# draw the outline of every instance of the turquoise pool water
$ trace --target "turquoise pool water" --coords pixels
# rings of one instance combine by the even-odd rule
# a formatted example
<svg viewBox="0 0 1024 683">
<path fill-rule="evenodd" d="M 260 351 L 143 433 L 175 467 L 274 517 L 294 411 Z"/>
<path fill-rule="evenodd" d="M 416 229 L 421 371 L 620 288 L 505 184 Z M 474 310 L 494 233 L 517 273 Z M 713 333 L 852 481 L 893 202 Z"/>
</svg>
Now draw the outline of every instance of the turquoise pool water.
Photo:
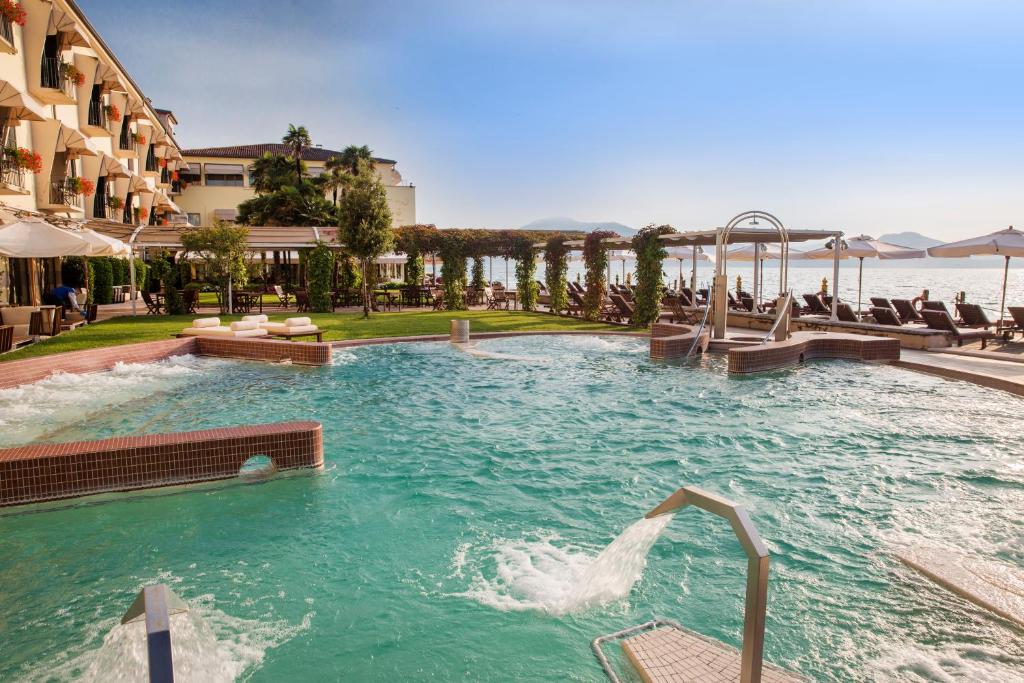
<svg viewBox="0 0 1024 683">
<path fill-rule="evenodd" d="M 256 681 L 365 680 L 604 680 L 588 646 L 593 637 L 661 615 L 738 646 L 745 562 L 727 526 L 692 509 L 676 516 L 653 547 L 642 577 L 625 600 L 566 611 L 557 608 L 594 555 L 679 485 L 696 484 L 747 505 L 772 554 L 766 656 L 819 680 L 1020 680 L 1024 674 L 1024 635 L 919 578 L 893 558 L 892 550 L 923 541 L 1024 567 L 1024 482 L 1019 415 L 1023 403 L 1006 395 L 886 367 L 833 361 L 747 378 L 728 377 L 723 358 L 711 356 L 694 368 L 652 363 L 641 338 L 547 337 L 484 341 L 477 348 L 519 358 L 476 358 L 445 344 L 395 344 L 342 351 L 329 369 L 263 365 L 185 358 L 88 377 L 63 377 L 0 395 L 0 438 L 5 446 L 38 438 L 61 440 L 293 419 L 323 422 L 327 467 L 322 474 L 283 477 L 257 484 L 206 487 L 169 495 L 124 496 L 100 503 L 0 515 L 0 680 L 112 679 L 111 655 L 125 645 L 114 626 L 141 586 L 161 580 L 193 604 L 205 630 L 195 637 L 218 640 L 210 664 L 218 676 Z M 91 413 L 75 405 L 84 402 L 104 410 Z"/>
</svg>

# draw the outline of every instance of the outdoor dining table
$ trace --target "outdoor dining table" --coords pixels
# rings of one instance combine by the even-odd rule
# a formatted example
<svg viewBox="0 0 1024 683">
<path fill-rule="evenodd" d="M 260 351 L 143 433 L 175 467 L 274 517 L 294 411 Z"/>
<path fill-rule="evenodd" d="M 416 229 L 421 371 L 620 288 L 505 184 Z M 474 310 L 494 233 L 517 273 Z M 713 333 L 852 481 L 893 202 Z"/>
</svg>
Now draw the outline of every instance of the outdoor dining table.
<svg viewBox="0 0 1024 683">
<path fill-rule="evenodd" d="M 507 298 L 511 300 L 512 304 L 512 309 L 517 311 L 518 307 L 518 294 L 517 290 L 504 290 L 504 293 Z"/>
<path fill-rule="evenodd" d="M 259 312 L 262 313 L 262 294 L 259 292 L 238 291 L 233 293 L 233 305 L 235 312 L 250 313 L 254 307 L 258 307 Z"/>
<path fill-rule="evenodd" d="M 374 303 L 383 305 L 385 310 L 390 311 L 392 307 L 397 307 L 400 312 L 401 308 L 401 292 L 398 290 L 374 290 L 373 295 Z"/>
</svg>

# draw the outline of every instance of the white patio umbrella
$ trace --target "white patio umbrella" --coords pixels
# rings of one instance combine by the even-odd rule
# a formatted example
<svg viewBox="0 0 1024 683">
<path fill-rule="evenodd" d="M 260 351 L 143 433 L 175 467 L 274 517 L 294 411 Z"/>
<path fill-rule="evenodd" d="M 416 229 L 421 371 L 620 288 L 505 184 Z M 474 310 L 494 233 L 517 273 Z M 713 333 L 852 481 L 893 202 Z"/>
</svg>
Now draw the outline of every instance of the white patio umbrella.
<svg viewBox="0 0 1024 683">
<path fill-rule="evenodd" d="M 698 247 L 696 249 L 696 259 L 694 259 L 694 247 L 666 247 L 668 258 L 677 259 L 679 268 L 678 277 L 678 286 L 680 290 L 684 287 L 683 270 L 683 263 L 687 261 L 691 263 L 692 270 L 695 278 L 696 268 L 696 263 L 703 262 L 711 262 L 711 258 Z"/>
<path fill-rule="evenodd" d="M 998 323 L 1000 329 L 1005 308 L 1009 261 L 1012 256 L 1024 256 L 1024 232 L 1010 228 L 977 237 L 928 248 L 928 254 L 935 257 L 950 257 L 955 258 L 968 257 L 974 255 L 1004 255 L 1004 273 L 1002 289 L 1001 305 Z"/>
<path fill-rule="evenodd" d="M 53 258 L 62 256 L 90 254 L 92 247 L 88 241 L 75 234 L 42 221 L 29 221 L 23 220 L 0 227 L 0 254 L 10 257 L 23 258 Z"/>
<path fill-rule="evenodd" d="M 755 293 L 758 305 L 763 298 L 763 284 L 764 260 L 782 260 L 782 245 L 778 243 L 751 243 L 733 248 L 727 252 L 727 261 L 755 261 Z M 789 249 L 788 254 L 789 260 L 800 260 L 805 258 L 805 252 Z"/>
<path fill-rule="evenodd" d="M 880 241 L 866 235 L 862 235 L 842 241 L 840 259 L 855 258 L 859 259 L 858 290 L 858 302 L 857 313 L 861 311 L 863 262 L 865 258 L 877 258 L 881 260 L 890 260 L 924 258 L 926 254 L 925 250 L 909 248 Z M 804 252 L 804 259 L 834 259 L 834 249 L 826 244 L 825 248 Z"/>
</svg>

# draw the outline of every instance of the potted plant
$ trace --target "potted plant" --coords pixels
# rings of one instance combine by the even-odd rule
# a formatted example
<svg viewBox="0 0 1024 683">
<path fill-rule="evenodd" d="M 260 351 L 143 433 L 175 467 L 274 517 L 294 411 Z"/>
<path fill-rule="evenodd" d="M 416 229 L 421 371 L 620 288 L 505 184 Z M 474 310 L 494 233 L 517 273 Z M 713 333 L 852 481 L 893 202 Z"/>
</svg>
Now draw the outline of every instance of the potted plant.
<svg viewBox="0 0 1024 683">
<path fill-rule="evenodd" d="M 123 209 L 125 204 L 124 200 L 120 197 L 116 196 L 111 196 L 107 198 L 107 206 L 113 211 L 117 211 Z"/>
<path fill-rule="evenodd" d="M 136 144 L 141 146 L 146 144 L 146 139 L 141 133 L 136 132 L 131 134 L 131 138 Z"/>
<path fill-rule="evenodd" d="M 159 159 L 159 164 L 160 168 L 166 169 L 167 167 L 167 160 L 166 158 L 163 158 Z"/>
<path fill-rule="evenodd" d="M 3 150 L 5 158 L 19 169 L 36 174 L 42 172 L 42 160 L 41 155 L 25 148 L 18 148 L 10 147 Z"/>
<path fill-rule="evenodd" d="M 78 87 L 84 86 L 85 81 L 85 74 L 79 70 L 75 65 L 68 63 L 62 63 L 60 68 L 63 75 L 66 79 L 74 83 Z"/>
<path fill-rule="evenodd" d="M 24 27 L 25 26 L 27 17 L 26 12 L 21 3 L 14 0 L 0 0 L 0 16 L 4 21 Z"/>
<path fill-rule="evenodd" d="M 86 196 L 89 196 L 93 194 L 95 190 L 95 183 L 90 180 L 78 177 L 71 177 L 67 179 L 68 188 L 75 194 Z"/>
<path fill-rule="evenodd" d="M 112 122 L 119 122 L 121 119 L 121 113 L 118 107 L 114 104 L 104 105 L 104 111 L 108 120 Z"/>
<path fill-rule="evenodd" d="M 134 217 L 137 222 L 145 222 L 148 218 L 148 212 L 146 208 L 142 207 L 135 207 L 133 210 Z"/>
</svg>

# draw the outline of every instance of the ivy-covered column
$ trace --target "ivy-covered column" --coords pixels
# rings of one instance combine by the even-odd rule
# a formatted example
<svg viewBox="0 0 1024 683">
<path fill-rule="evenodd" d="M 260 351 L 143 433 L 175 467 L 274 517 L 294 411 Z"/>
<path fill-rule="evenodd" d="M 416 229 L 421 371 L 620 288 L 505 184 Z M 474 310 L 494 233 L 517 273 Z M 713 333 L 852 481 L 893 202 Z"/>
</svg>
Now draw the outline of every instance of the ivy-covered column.
<svg viewBox="0 0 1024 683">
<path fill-rule="evenodd" d="M 565 245 L 563 239 L 559 237 L 553 237 L 548 240 L 545 250 L 545 264 L 546 268 L 545 281 L 550 297 L 550 313 L 557 314 L 568 308 L 568 291 L 567 287 L 568 255 L 569 250 Z"/>
<path fill-rule="evenodd" d="M 612 231 L 595 231 L 588 234 L 584 240 L 583 255 L 585 267 L 585 288 L 583 318 L 589 321 L 595 321 L 599 319 L 607 287 L 606 274 L 608 266 L 608 259 L 607 248 L 601 241 L 606 238 L 616 236 Z"/>
<path fill-rule="evenodd" d="M 651 226 L 641 229 L 632 239 L 632 247 L 637 259 L 637 281 L 634 293 L 635 306 L 632 321 L 633 326 L 644 328 L 657 321 L 659 316 L 659 305 L 662 293 L 662 262 L 668 255 L 659 236 L 675 231 L 669 226 Z"/>
</svg>

